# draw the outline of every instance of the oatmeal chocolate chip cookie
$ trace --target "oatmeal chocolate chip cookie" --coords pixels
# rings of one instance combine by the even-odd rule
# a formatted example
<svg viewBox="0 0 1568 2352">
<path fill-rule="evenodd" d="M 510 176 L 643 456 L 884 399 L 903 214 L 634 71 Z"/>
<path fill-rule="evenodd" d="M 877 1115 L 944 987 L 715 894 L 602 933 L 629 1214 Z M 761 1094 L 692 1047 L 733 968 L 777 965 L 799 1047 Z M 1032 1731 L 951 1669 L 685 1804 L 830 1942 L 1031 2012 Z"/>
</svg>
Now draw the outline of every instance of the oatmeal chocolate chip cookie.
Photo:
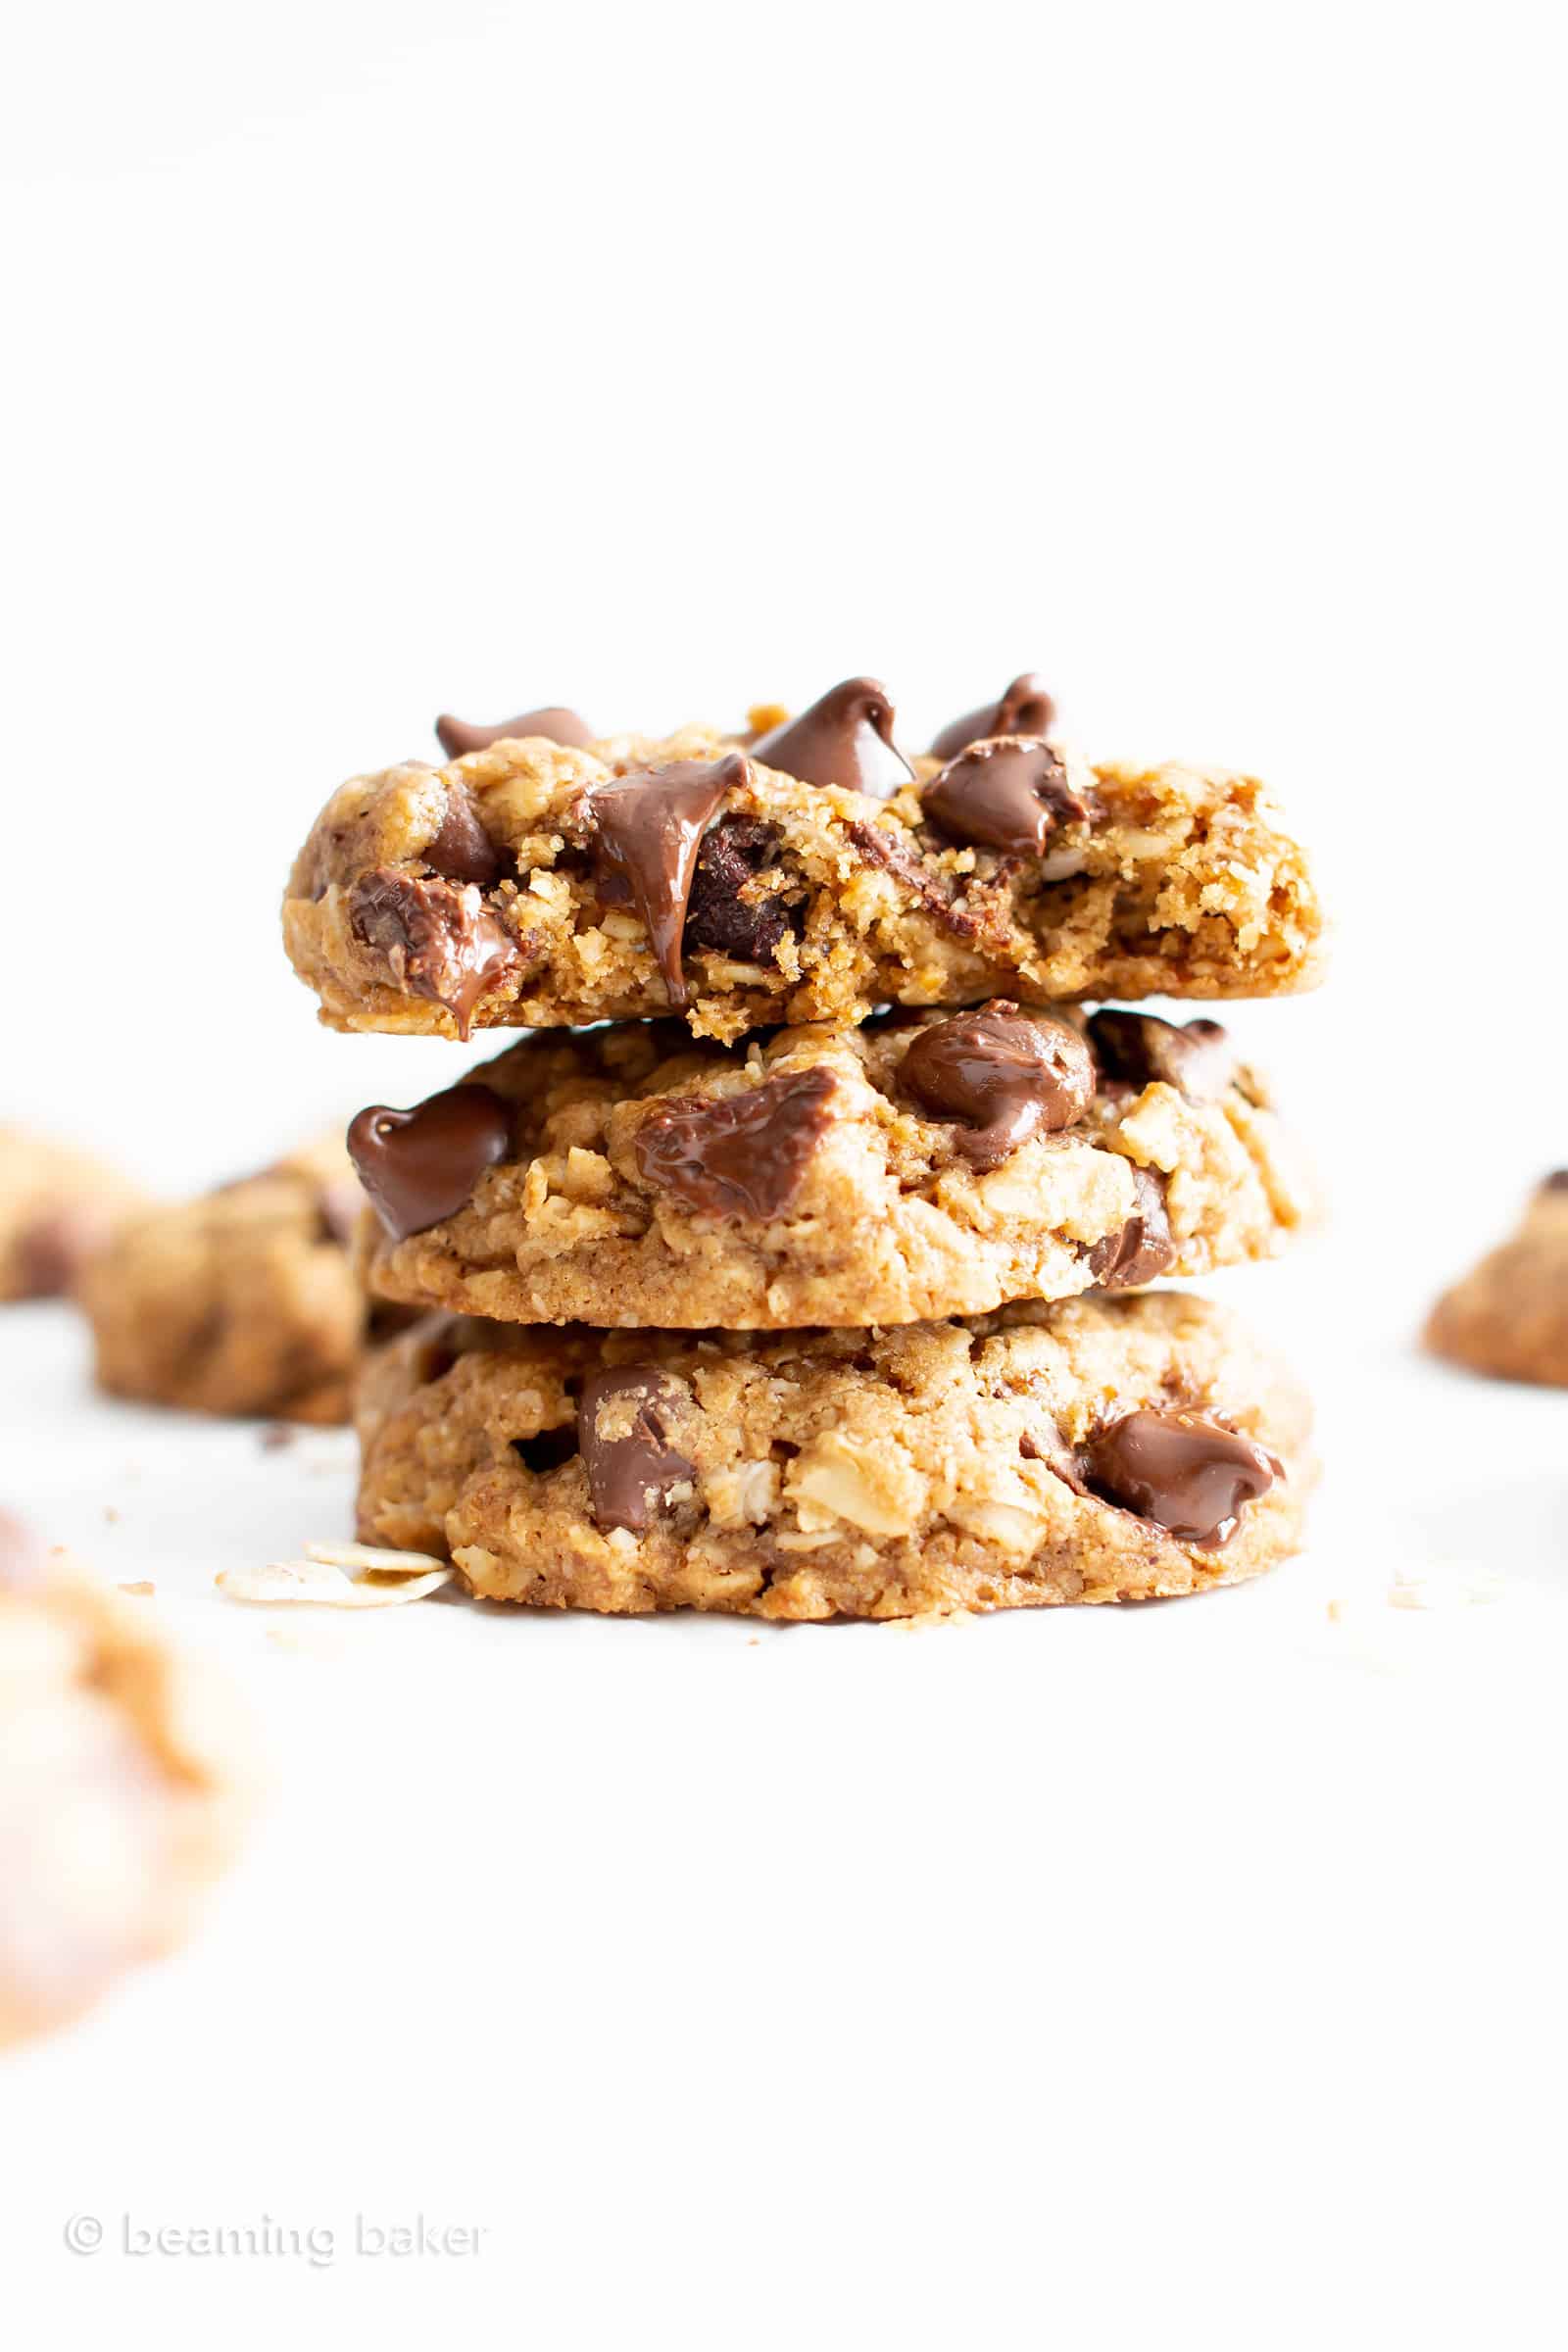
<svg viewBox="0 0 1568 2352">
<path fill-rule="evenodd" d="M 71 1291 L 91 1253 L 144 1201 L 134 1188 L 116 1172 L 74 1149 L 14 1129 L 0 1127 L 0 1302 L 57 1296 Z"/>
<path fill-rule="evenodd" d="M 387 1347 L 369 1364 L 357 1400 L 364 1460 L 358 1518 L 366 1541 L 450 1554 L 474 1592 L 493 1599 L 626 1613 L 688 1606 L 776 1618 L 893 1617 L 951 1607 L 982 1609 L 1178 1594 L 1261 1573 L 1298 1547 L 1311 1470 L 1303 1395 L 1230 1316 L 1206 1301 L 1168 1293 L 1012 1306 L 992 1317 L 862 1331 L 800 1331 L 767 1337 L 522 1329 L 435 1316 Z"/>
<path fill-rule="evenodd" d="M 245 1811 L 247 1781 L 226 1693 L 215 1695 L 201 1671 L 171 1650 L 150 1610 L 54 1568 L 8 1575 L 6 1547 L 0 1545 L 0 2045 L 65 2022 L 93 2003 L 121 1974 L 171 1947 L 186 1932 L 195 1900 L 228 1856 Z"/>
<path fill-rule="evenodd" d="M 130 1223 L 89 1263 L 78 1296 L 95 1334 L 97 1380 L 114 1395 L 219 1414 L 261 1414 L 313 1423 L 348 1419 L 348 1390 L 365 1333 L 368 1305 L 348 1250 L 361 1200 L 352 1165 L 336 1140 L 308 1148 L 256 1175 L 231 1183 L 192 1201 L 157 1210 Z"/>
<path fill-rule="evenodd" d="M 1440 1298 L 1428 1322 L 1425 1338 L 1428 1348 L 1473 1371 L 1500 1378 L 1568 1387 L 1568 1171 L 1566 1167 L 1550 1174 L 1539 1185 L 1516 1233 Z"/>
<path fill-rule="evenodd" d="M 743 1049 L 695 1042 L 673 1021 L 532 1037 L 414 1110 L 368 1108 L 350 1128 L 349 1149 L 377 1214 L 362 1231 L 363 1272 L 376 1297 L 509 1321 L 756 1329 L 898 1322 L 986 1311 L 1010 1299 L 1125 1287 L 1276 1253 L 1311 1211 L 1310 1194 L 1260 1079 L 1225 1050 L 1217 1023 L 1173 1024 L 1134 1013 L 1048 1014 L 998 1002 L 982 1009 L 781 1030 Z"/>
<path fill-rule="evenodd" d="M 474 1027 L 573 1025 L 682 1010 L 694 1034 L 729 1042 L 760 1024 L 861 1021 L 881 1003 L 955 1006 L 998 994 L 1033 1003 L 1157 993 L 1216 999 L 1299 991 L 1317 980 L 1323 920 L 1307 866 L 1253 778 L 1176 765 L 1090 767 L 1038 735 L 988 736 L 909 762 L 894 748 L 891 707 L 875 681 L 858 678 L 745 742 L 697 726 L 663 740 L 622 736 L 588 745 L 505 736 L 438 768 L 415 762 L 347 784 L 324 808 L 292 871 L 283 911 L 288 955 L 335 1027 L 466 1035 Z M 1021 679 L 997 708 L 1006 724 L 1044 716 Z M 938 740 L 988 722 L 977 712 Z"/>
</svg>

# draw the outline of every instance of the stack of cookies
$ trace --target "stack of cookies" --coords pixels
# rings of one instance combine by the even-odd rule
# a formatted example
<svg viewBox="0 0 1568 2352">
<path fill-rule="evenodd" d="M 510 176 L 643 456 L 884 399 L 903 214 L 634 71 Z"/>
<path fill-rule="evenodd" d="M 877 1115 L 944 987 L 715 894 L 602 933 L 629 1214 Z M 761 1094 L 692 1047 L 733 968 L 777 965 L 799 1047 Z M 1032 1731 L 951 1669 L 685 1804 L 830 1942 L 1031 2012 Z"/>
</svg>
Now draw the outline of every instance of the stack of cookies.
<svg viewBox="0 0 1568 2352">
<path fill-rule="evenodd" d="M 761 708 L 743 733 L 601 738 L 571 711 L 541 709 L 490 729 L 440 721 L 446 766 L 413 763 L 348 784 L 327 804 L 295 866 L 284 910 L 288 953 L 333 1027 L 466 1037 L 481 1027 L 527 1031 L 496 1058 L 412 1108 L 364 1110 L 348 1139 L 368 1201 L 359 1248 L 375 1298 L 431 1311 L 376 1355 L 360 1382 L 361 1535 L 376 1544 L 450 1555 L 479 1595 L 617 1612 L 686 1605 L 810 1620 L 1174 1594 L 1258 1573 L 1297 1546 L 1311 1471 L 1303 1396 L 1227 1312 L 1153 1282 L 1274 1254 L 1311 1207 L 1265 1086 L 1208 1017 L 1178 1025 L 1125 1006 L 1151 995 L 1212 1000 L 1296 992 L 1317 979 L 1323 921 L 1306 863 L 1251 777 L 1196 767 L 1092 766 L 1054 740 L 1051 698 L 1029 675 L 906 758 L 884 688 L 853 678 L 797 716 Z"/>
</svg>

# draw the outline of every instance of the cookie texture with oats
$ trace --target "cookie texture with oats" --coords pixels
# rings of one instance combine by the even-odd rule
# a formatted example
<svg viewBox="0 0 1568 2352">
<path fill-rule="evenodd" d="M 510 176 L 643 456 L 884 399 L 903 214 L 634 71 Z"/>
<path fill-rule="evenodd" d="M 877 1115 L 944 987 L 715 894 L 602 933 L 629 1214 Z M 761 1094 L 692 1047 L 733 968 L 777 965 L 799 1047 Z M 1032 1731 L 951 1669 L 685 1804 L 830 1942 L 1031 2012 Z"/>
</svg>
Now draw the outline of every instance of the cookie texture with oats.
<svg viewBox="0 0 1568 2352">
<path fill-rule="evenodd" d="M 748 1329 L 896 1323 L 987 1311 L 1015 1298 L 1067 1298 L 1102 1283 L 1194 1275 L 1278 1253 L 1313 1211 L 1312 1186 L 1259 1074 L 1239 1061 L 1214 1022 L 1179 1026 L 1140 1014 L 1027 1014 L 1008 1007 L 780 1030 L 744 1048 L 695 1041 L 674 1021 L 529 1037 L 469 1075 L 496 1102 L 503 1141 L 477 1156 L 462 1133 L 444 1160 L 418 1110 L 372 1152 L 415 1164 L 426 1198 L 406 1209 L 400 1193 L 361 1226 L 362 1272 L 378 1298 L 512 1322 Z M 452 1096 L 436 1098 L 429 1124 L 444 1116 Z"/>
<path fill-rule="evenodd" d="M 451 1555 L 472 1592 L 492 1599 L 623 1614 L 688 1606 L 777 1619 L 874 1618 L 1183 1594 L 1260 1574 L 1298 1548 L 1312 1472 L 1307 1402 L 1293 1379 L 1220 1307 L 1174 1292 L 1015 1306 L 968 1321 L 763 1336 L 530 1329 L 435 1316 L 390 1344 L 369 1362 L 358 1398 L 363 1466 L 358 1521 L 365 1540 Z"/>
<path fill-rule="evenodd" d="M 1516 1232 L 1441 1298 L 1431 1314 L 1425 1336 L 1429 1349 L 1467 1369 L 1500 1378 L 1568 1388 L 1568 1170 L 1553 1171 L 1537 1189 Z"/>
<path fill-rule="evenodd" d="M 188 1931 L 194 1906 L 232 1849 L 252 1801 L 251 1766 L 227 1692 L 170 1644 L 151 1610 L 54 1567 L 19 1574 L 20 1550 L 0 1541 L 0 2047 L 61 2024 L 93 2004 L 125 1971 L 169 1949 Z"/>
<path fill-rule="evenodd" d="M 79 1284 L 79 1300 L 93 1331 L 98 1385 L 115 1396 L 220 1415 L 253 1414 L 313 1423 L 344 1422 L 349 1416 L 349 1388 L 367 1330 L 368 1308 L 349 1249 L 359 1203 L 359 1185 L 342 1145 L 335 1137 L 310 1145 L 262 1172 L 130 1221 L 90 1262 Z"/>
<path fill-rule="evenodd" d="M 286 951 L 331 1027 L 454 1035 L 475 1028 L 563 1026 L 681 1011 L 694 1034 L 730 1042 L 758 1025 L 863 1021 L 879 1004 L 960 1005 L 996 995 L 1035 1003 L 1166 994 L 1191 999 L 1268 996 L 1307 989 L 1319 978 L 1324 921 L 1306 860 L 1255 778 L 1212 767 L 1086 763 L 1062 753 L 1063 778 L 1040 855 L 956 837 L 963 796 L 938 790 L 938 760 L 915 760 L 910 780 L 887 799 L 805 781 L 764 764 L 739 739 L 698 725 L 662 739 L 623 735 L 583 747 L 507 737 L 441 767 L 415 761 L 347 783 L 324 808 L 290 874 L 283 913 Z M 679 809 L 680 852 L 641 900 L 611 819 L 625 819 L 627 781 Z"/>
</svg>

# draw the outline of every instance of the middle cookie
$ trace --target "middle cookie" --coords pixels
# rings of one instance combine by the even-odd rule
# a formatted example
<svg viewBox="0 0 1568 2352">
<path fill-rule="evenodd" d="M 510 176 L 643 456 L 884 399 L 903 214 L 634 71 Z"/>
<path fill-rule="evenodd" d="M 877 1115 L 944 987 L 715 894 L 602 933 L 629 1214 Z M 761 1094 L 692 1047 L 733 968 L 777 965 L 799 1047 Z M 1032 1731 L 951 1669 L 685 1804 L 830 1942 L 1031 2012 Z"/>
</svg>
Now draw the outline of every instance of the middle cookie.
<svg viewBox="0 0 1568 2352">
<path fill-rule="evenodd" d="M 348 1145 L 377 1214 L 361 1227 L 362 1269 L 375 1296 L 513 1323 L 583 1321 L 599 1327 L 771 1329 L 893 1324 L 986 1312 L 1009 1301 L 1132 1287 L 1274 1254 L 1312 1212 L 1310 1188 L 1262 1084 L 1210 1019 L 1178 1026 L 1137 1011 L 1046 1014 L 1000 1002 L 968 1012 L 894 1015 L 854 1029 L 820 1025 L 781 1030 L 741 1050 L 695 1043 L 675 1021 L 536 1034 L 412 1111 L 369 1108 L 353 1123 Z"/>
</svg>

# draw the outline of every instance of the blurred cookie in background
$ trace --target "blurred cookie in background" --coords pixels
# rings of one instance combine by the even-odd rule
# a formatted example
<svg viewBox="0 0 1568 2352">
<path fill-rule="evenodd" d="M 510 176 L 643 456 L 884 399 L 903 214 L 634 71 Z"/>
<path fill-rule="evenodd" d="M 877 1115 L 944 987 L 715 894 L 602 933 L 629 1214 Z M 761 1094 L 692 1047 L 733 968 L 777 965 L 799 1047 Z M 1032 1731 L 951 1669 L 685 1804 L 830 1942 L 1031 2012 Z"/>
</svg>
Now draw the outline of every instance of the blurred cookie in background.
<svg viewBox="0 0 1568 2352">
<path fill-rule="evenodd" d="M 148 1607 L 104 1590 L 51 1556 L 20 1522 L 0 1512 L 0 2047 L 64 2023 L 93 2004 L 122 1973 L 167 1951 L 189 1930 L 198 1897 L 231 1854 L 249 1806 L 251 1775 L 228 1689 L 172 1646 Z"/>
<path fill-rule="evenodd" d="M 76 1149 L 10 1126 L 0 1126 L 0 1302 L 55 1297 L 71 1292 L 88 1258 L 131 1213 L 145 1205 L 144 1197 L 120 1173 Z"/>
<path fill-rule="evenodd" d="M 1440 1298 L 1429 1319 L 1424 1337 L 1430 1350 L 1470 1370 L 1494 1377 L 1568 1387 L 1568 1167 L 1547 1175 L 1534 1193 L 1516 1232 Z"/>
<path fill-rule="evenodd" d="M 97 1382 L 115 1396 L 221 1415 L 257 1415 L 312 1423 L 344 1422 L 369 1311 L 348 1249 L 363 1199 L 357 1177 L 337 1135 L 301 1149 L 255 1175 L 231 1182 L 192 1200 L 155 1210 L 130 1222 L 90 1261 L 76 1293 L 94 1331 Z"/>
</svg>

